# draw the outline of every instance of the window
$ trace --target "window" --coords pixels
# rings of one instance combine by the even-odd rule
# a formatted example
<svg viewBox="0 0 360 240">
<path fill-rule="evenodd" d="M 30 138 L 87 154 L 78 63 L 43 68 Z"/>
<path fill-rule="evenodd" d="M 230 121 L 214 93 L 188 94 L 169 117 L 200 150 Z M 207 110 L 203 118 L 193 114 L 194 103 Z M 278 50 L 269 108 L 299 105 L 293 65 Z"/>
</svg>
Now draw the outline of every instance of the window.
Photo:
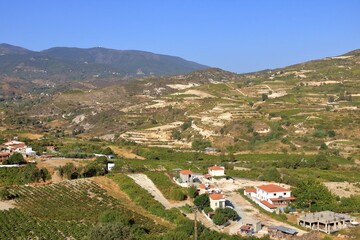
<svg viewBox="0 0 360 240">
<path fill-rule="evenodd" d="M 275 196 L 278 194 L 274 193 L 274 197 Z"/>
<path fill-rule="evenodd" d="M 284 193 L 284 197 L 286 194 L 287 193 Z"/>
</svg>

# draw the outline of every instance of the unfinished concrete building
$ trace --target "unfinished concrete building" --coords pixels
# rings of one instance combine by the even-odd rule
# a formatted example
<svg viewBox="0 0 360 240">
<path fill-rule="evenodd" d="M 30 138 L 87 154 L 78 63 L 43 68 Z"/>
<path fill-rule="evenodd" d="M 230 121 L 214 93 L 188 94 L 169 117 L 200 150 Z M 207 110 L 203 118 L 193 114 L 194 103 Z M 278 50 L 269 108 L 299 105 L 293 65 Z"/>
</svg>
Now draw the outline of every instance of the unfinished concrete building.
<svg viewBox="0 0 360 240">
<path fill-rule="evenodd" d="M 351 225 L 353 218 L 350 216 L 342 214 L 338 214 L 334 212 L 330 211 L 321 211 L 323 212 L 308 213 L 303 215 L 299 217 L 297 221 L 298 225 L 314 230 L 318 230 L 323 232 L 329 234 L 336 232 L 342 229 L 346 228 Z"/>
</svg>

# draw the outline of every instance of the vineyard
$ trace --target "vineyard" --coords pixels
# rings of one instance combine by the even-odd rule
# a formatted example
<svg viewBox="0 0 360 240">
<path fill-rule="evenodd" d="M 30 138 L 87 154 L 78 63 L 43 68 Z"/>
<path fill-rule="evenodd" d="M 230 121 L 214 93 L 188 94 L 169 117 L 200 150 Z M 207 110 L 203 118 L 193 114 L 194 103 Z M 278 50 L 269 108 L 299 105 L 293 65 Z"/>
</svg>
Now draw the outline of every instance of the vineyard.
<svg viewBox="0 0 360 240">
<path fill-rule="evenodd" d="M 97 224 L 99 216 L 105 212 L 110 211 L 115 211 L 121 214 L 125 220 L 142 228 L 146 233 L 156 235 L 167 231 L 167 228 L 161 225 L 155 225 L 152 219 L 137 213 L 127 207 L 111 196 L 95 182 L 84 179 L 77 179 L 79 180 L 64 181 L 50 185 L 42 186 L 24 186 L 11 188 L 10 192 L 18 197 L 14 199 L 17 209 L 12 209 L 4 211 L 0 211 L 0 239 L 82 239 L 89 233 L 89 229 Z"/>
<path fill-rule="evenodd" d="M 49 240 L 68 239 L 80 239 L 84 237 L 87 233 L 90 226 L 90 223 L 82 223 L 71 221 L 67 222 L 46 220 L 33 217 L 30 216 L 17 209 L 12 209 L 4 211 L 0 211 L 0 239 L 45 239 Z"/>
<path fill-rule="evenodd" d="M 92 181 L 86 180 L 74 180 L 72 181 L 65 181 L 50 185 L 37 187 L 29 186 L 23 186 L 18 188 L 14 188 L 11 190 L 13 194 L 17 194 L 19 197 L 15 200 L 18 207 L 30 215 L 45 219 L 67 221 L 94 220 L 98 215 L 104 211 L 118 208 L 120 205 L 117 200 L 107 195 L 105 190 L 102 189 L 99 185 Z"/>
</svg>

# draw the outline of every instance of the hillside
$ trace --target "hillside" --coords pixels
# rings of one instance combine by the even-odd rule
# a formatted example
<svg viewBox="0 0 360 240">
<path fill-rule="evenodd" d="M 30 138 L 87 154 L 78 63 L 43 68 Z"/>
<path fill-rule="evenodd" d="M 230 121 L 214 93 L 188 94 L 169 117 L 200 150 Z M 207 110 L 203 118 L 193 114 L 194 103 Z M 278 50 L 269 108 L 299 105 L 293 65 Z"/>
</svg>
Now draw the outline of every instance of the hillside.
<svg viewBox="0 0 360 240">
<path fill-rule="evenodd" d="M 238 75 L 218 69 L 207 69 L 181 75 L 143 78 L 129 83 L 94 89 L 63 92 L 52 97 L 45 97 L 35 104 L 21 100 L 23 109 L 15 114 L 32 121 L 43 120 L 41 127 L 47 131 L 61 131 L 65 134 L 74 134 L 87 138 L 101 138 L 115 140 L 124 139 L 151 146 L 191 148 L 191 143 L 197 139 L 209 141 L 217 148 L 227 151 L 290 152 L 316 152 L 323 143 L 337 155 L 340 148 L 347 150 L 342 153 L 348 156 L 357 153 L 360 134 L 353 129 L 359 129 L 358 108 L 360 101 L 360 59 L 356 51 L 341 56 L 325 58 L 278 69 Z M 9 116 L 15 115 L 8 109 Z M 91 80 L 85 83 L 91 85 Z"/>
</svg>

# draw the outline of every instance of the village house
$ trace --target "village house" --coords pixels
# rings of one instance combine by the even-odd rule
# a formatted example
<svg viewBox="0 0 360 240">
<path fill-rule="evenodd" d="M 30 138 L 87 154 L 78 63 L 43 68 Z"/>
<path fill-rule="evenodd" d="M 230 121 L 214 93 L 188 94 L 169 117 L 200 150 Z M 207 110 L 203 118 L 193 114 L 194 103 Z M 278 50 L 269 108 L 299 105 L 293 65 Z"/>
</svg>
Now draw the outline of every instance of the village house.
<svg viewBox="0 0 360 240">
<path fill-rule="evenodd" d="M 225 174 L 224 172 L 225 168 L 220 166 L 215 166 L 217 165 L 210 167 L 208 169 L 208 174 L 212 176 L 224 176 Z"/>
<path fill-rule="evenodd" d="M 214 210 L 216 210 L 218 208 L 224 208 L 225 206 L 225 201 L 226 201 L 223 194 L 211 194 L 209 195 L 210 203 L 210 207 Z"/>
<path fill-rule="evenodd" d="M 295 200 L 296 198 L 291 196 L 291 191 L 282 187 L 272 184 L 268 184 L 270 185 L 264 185 L 255 187 L 255 189 L 246 189 L 244 190 L 244 194 L 254 201 L 260 206 L 264 209 L 270 212 L 273 212 L 283 208 L 287 207 L 288 203 Z"/>
<path fill-rule="evenodd" d="M 0 161 L 1 163 L 5 160 L 9 159 L 10 153 L 0 153 Z"/>
<path fill-rule="evenodd" d="M 342 229 L 349 227 L 349 226 L 359 224 L 356 222 L 354 222 L 354 218 L 348 215 L 343 214 L 339 214 L 331 211 L 324 211 L 320 212 L 308 213 L 305 214 L 300 216 L 297 220 L 298 225 L 315 230 L 321 231 L 325 233 L 330 234 L 341 230 Z"/>
<path fill-rule="evenodd" d="M 194 172 L 193 172 L 189 170 L 182 170 L 178 172 L 180 173 L 179 174 L 181 181 L 181 183 L 192 183 L 194 179 Z"/>
<path fill-rule="evenodd" d="M 2 144 L 6 146 L 6 150 L 4 150 L 8 153 L 14 153 L 16 152 L 21 154 L 25 157 L 30 156 L 35 156 L 36 154 L 36 152 L 31 149 L 33 148 L 26 146 L 27 145 L 23 142 L 15 140 L 10 140 L 12 141 L 4 142 L 6 143 Z"/>
<path fill-rule="evenodd" d="M 242 225 L 239 230 L 241 234 L 242 233 L 256 233 L 260 231 L 262 227 L 261 222 L 262 221 L 251 219 L 242 219 L 241 222 Z"/>
</svg>

